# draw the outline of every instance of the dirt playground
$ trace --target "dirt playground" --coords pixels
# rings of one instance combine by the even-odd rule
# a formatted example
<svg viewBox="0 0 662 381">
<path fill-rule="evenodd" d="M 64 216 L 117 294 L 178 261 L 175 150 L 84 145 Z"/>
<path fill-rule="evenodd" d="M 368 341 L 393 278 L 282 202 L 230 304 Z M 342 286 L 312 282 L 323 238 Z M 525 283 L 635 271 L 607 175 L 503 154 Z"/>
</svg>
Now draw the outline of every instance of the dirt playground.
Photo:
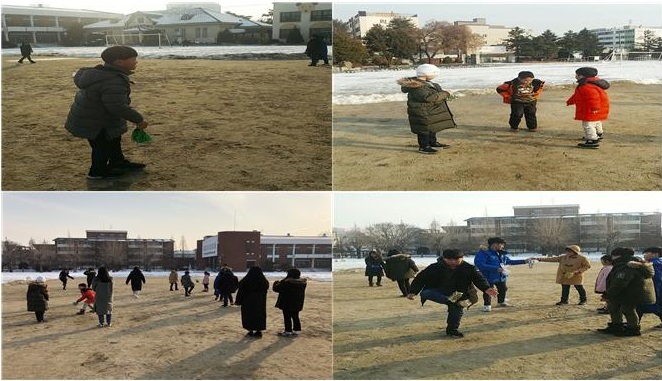
<svg viewBox="0 0 662 381">
<path fill-rule="evenodd" d="M 574 120 L 574 106 L 566 106 L 565 101 L 574 91 L 572 86 L 550 87 L 544 91 L 538 104 L 538 132 L 527 133 L 523 119 L 518 133 L 511 133 L 508 124 L 510 109 L 496 93 L 463 96 L 448 103 L 459 127 L 438 133 L 439 141 L 452 146 L 434 155 L 422 155 L 417 152 L 416 136 L 409 131 L 405 101 L 354 105 L 333 105 L 333 178 L 334 190 L 575 190 L 662 190 L 661 128 L 662 124 L 662 86 L 614 82 L 608 92 L 611 100 L 610 118 L 605 123 L 604 139 L 599 149 L 583 149 L 576 147 L 584 134 L 580 122 Z"/>
<path fill-rule="evenodd" d="M 213 291 L 204 294 L 200 283 L 196 284 L 192 297 L 185 298 L 182 290 L 170 292 L 167 278 L 148 278 L 139 299 L 133 299 L 129 285 L 124 285 L 124 278 L 116 278 L 112 327 L 97 328 L 97 314 L 75 315 L 78 307 L 71 305 L 80 294 L 75 286 L 85 278 L 71 279 L 66 291 L 57 279 L 48 281 L 51 297 L 45 323 L 37 324 L 33 313 L 26 311 L 26 281 L 2 284 L 2 379 L 236 379 L 328 379 L 332 377 L 331 282 L 309 281 L 304 308 L 301 314 L 302 334 L 295 338 L 279 337 L 276 333 L 283 330 L 282 312 L 274 307 L 278 295 L 269 290 L 267 304 L 267 329 L 261 339 L 247 338 L 241 324 L 240 307 L 221 308 L 221 303 L 214 301 Z"/>
<path fill-rule="evenodd" d="M 313 190 L 331 190 L 331 74 L 328 67 L 307 67 L 307 61 L 241 61 L 138 59 L 138 68 L 132 76 L 132 106 L 142 113 L 149 124 L 147 131 L 155 140 L 141 146 L 130 140 L 131 124 L 122 141 L 125 154 L 130 160 L 147 163 L 146 171 L 111 180 L 86 180 L 90 162 L 90 148 L 86 140 L 73 137 L 63 127 L 76 90 L 71 75 L 80 68 L 97 65 L 101 59 L 69 59 L 34 57 L 36 64 L 17 64 L 16 57 L 2 55 L 2 190 L 130 190 L 134 191 Z"/>
<path fill-rule="evenodd" d="M 446 306 L 430 302 L 421 307 L 419 296 L 413 301 L 399 296 L 397 284 L 386 279 L 382 287 L 368 287 L 362 269 L 334 272 L 333 346 L 335 379 L 446 379 L 452 380 L 541 379 L 662 379 L 662 329 L 652 328 L 661 323 L 655 315 L 646 314 L 642 320 L 642 336 L 623 338 L 597 333 L 595 329 L 605 327 L 610 317 L 596 313 L 599 298 L 593 292 L 594 280 L 602 265 L 594 262 L 586 275 L 584 284 L 590 300 L 586 306 L 577 306 L 577 292 L 572 287 L 569 305 L 556 306 L 562 288 L 554 282 L 557 263 L 537 263 L 532 270 L 525 265 L 511 267 L 507 297 L 514 307 L 493 308 L 491 313 L 482 312 L 482 300 L 465 312 L 460 329 L 465 334 L 465 338 L 455 339 L 445 336 Z"/>
</svg>

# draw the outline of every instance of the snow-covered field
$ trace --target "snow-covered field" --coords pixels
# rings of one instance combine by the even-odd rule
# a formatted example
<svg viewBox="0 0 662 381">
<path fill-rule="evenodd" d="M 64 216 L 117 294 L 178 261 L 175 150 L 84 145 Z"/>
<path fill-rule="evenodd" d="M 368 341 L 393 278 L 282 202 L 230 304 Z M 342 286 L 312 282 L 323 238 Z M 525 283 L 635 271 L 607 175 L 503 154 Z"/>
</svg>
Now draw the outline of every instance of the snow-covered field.
<svg viewBox="0 0 662 381">
<path fill-rule="evenodd" d="M 630 81 L 641 84 L 662 84 L 662 61 L 604 61 L 592 63 L 586 63 L 508 64 L 489 66 L 445 68 L 440 69 L 440 74 L 435 80 L 442 88 L 458 95 L 465 93 L 495 93 L 495 88 L 500 84 L 515 77 L 519 71 L 526 70 L 533 71 L 536 77 L 545 81 L 547 86 L 562 85 L 573 85 L 575 81 L 575 69 L 582 66 L 592 66 L 598 69 L 600 77 L 610 81 Z M 375 103 L 390 101 L 406 101 L 406 94 L 402 93 L 396 81 L 401 78 L 415 75 L 415 70 L 388 70 L 369 72 L 333 73 L 333 104 L 352 104 Z"/>
<path fill-rule="evenodd" d="M 17 271 L 13 272 L 2 272 L 2 283 L 6 283 L 14 281 L 26 281 L 34 280 L 38 275 L 42 275 L 48 280 L 57 280 L 59 275 L 59 271 L 39 273 L 37 272 L 24 272 Z M 332 272 L 310 272 L 302 271 L 302 277 L 308 278 L 312 280 L 327 282 L 332 280 Z M 142 271 L 146 278 L 157 277 L 168 277 L 171 271 L 156 271 L 152 272 Z M 122 270 L 124 271 L 111 272 L 111 276 L 124 282 L 131 270 Z M 271 279 L 284 278 L 285 272 L 265 272 L 266 277 Z M 203 271 L 191 271 L 191 275 L 194 280 L 202 280 L 203 275 Z M 81 272 L 72 272 L 69 274 L 78 280 L 76 281 L 84 281 L 85 276 Z M 234 272 L 240 280 L 246 274 L 245 272 Z M 212 282 L 216 274 L 215 272 L 210 272 Z M 183 275 L 184 271 L 178 271 L 179 276 Z M 70 282 L 75 281 L 70 279 Z"/>
<path fill-rule="evenodd" d="M 189 46 L 185 47 L 179 46 L 148 47 L 134 46 L 138 53 L 140 58 L 189 59 L 230 59 L 239 57 L 243 59 L 273 57 L 286 58 L 290 55 L 292 59 L 307 58 L 304 54 L 306 47 L 301 45 L 291 46 L 270 45 L 260 46 L 249 45 L 251 46 Z M 34 47 L 33 58 L 37 60 L 45 56 L 56 57 L 99 58 L 101 53 L 106 47 Z M 19 47 L 9 49 L 2 49 L 2 54 L 20 55 Z M 329 46 L 329 56 L 333 50 Z"/>
</svg>

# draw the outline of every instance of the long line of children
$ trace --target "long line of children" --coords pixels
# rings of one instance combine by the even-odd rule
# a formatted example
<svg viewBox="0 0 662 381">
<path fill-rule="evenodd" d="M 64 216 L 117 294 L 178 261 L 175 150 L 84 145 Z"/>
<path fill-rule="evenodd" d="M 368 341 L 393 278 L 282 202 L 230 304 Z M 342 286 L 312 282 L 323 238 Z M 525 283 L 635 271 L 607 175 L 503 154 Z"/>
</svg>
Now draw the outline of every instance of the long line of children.
<svg viewBox="0 0 662 381">
<path fill-rule="evenodd" d="M 438 142 L 436 134 L 442 130 L 457 127 L 454 117 L 447 103 L 451 96 L 449 92 L 442 89 L 439 84 L 431 81 L 438 76 L 439 70 L 435 65 L 424 64 L 416 67 L 416 76 L 399 79 L 396 83 L 401 86 L 401 91 L 407 94 L 407 111 L 411 132 L 417 135 L 419 148 L 418 152 L 424 154 L 432 154 L 451 146 Z M 566 102 L 567 106 L 575 105 L 574 119 L 580 121 L 584 131 L 583 142 L 578 144 L 579 148 L 598 149 L 603 136 L 603 121 L 609 117 L 610 102 L 606 91 L 610 86 L 609 82 L 598 77 L 598 69 L 591 67 L 580 67 L 574 72 L 577 85 L 573 94 Z M 505 82 L 496 88 L 497 93 L 503 97 L 503 102 L 510 105 L 509 123 L 511 132 L 518 132 L 522 117 L 525 118 L 528 133 L 538 131 L 537 113 L 537 102 L 543 90 L 545 82 L 535 77 L 532 71 L 520 71 L 516 78 Z"/>
<path fill-rule="evenodd" d="M 267 293 L 269 289 L 269 283 L 260 267 L 251 267 L 244 278 L 240 281 L 227 264 L 223 264 L 214 282 L 215 301 L 221 300 L 223 308 L 234 304 L 241 307 L 242 327 L 248 331 L 246 336 L 259 339 L 266 328 L 267 308 Z M 307 279 L 301 277 L 300 269 L 290 268 L 283 279 L 274 282 L 273 291 L 279 294 L 275 306 L 283 312 L 284 330 L 277 334 L 284 337 L 296 337 L 301 331 L 301 324 L 299 313 L 303 309 Z M 106 267 L 101 267 L 89 283 L 78 283 L 80 296 L 72 305 L 83 303 L 82 307 L 76 314 L 85 315 L 87 308 L 98 315 L 99 327 L 112 326 L 113 293 L 113 279 Z M 37 276 L 34 281 L 29 283 L 27 293 L 27 310 L 35 313 L 37 323 L 44 322 L 44 315 L 49 306 L 49 291 L 44 276 Z M 133 297 L 137 298 L 146 279 L 137 266 L 127 277 L 126 284 L 132 283 Z M 189 297 L 195 285 L 187 269 L 180 280 L 185 292 L 185 297 Z M 173 269 L 169 277 L 171 292 L 173 287 L 177 290 L 177 272 Z M 209 273 L 205 271 L 203 283 L 207 292 L 209 281 Z M 69 278 L 74 279 L 67 272 L 64 282 Z M 94 270 L 90 269 L 84 273 L 88 276 Z M 232 294 L 237 293 L 234 303 Z"/>
</svg>

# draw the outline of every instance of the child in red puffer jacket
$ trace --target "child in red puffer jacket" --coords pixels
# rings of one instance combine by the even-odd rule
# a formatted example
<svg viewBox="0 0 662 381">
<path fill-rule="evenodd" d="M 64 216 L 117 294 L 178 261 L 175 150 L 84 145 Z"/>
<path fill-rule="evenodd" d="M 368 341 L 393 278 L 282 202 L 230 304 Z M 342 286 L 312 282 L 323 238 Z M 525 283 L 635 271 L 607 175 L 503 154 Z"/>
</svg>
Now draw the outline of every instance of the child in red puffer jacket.
<svg viewBox="0 0 662 381">
<path fill-rule="evenodd" d="M 585 142 L 577 144 L 581 148 L 599 148 L 599 140 L 602 140 L 603 130 L 602 121 L 607 119 L 610 105 L 607 93 L 605 92 L 610 86 L 609 82 L 597 77 L 598 70 L 591 67 L 582 67 L 576 70 L 576 78 L 578 84 L 573 95 L 567 101 L 567 105 L 576 105 L 575 119 L 582 121 Z"/>
</svg>

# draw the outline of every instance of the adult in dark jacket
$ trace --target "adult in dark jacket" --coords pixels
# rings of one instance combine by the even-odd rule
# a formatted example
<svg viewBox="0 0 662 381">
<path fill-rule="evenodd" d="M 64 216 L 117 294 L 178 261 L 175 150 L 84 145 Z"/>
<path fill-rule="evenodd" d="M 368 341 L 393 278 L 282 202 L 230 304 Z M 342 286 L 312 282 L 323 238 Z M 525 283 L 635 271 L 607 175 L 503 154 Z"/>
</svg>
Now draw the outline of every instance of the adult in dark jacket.
<svg viewBox="0 0 662 381">
<path fill-rule="evenodd" d="M 498 291 L 497 302 L 499 307 L 510 307 L 511 305 L 506 300 L 506 293 L 508 289 L 506 282 L 508 277 L 508 273 L 504 266 L 513 265 L 520 265 L 528 262 L 525 260 L 512 260 L 507 254 L 505 250 L 506 241 L 499 237 L 492 237 L 488 239 L 488 248 L 479 250 L 476 254 L 474 260 L 474 264 L 481 272 L 491 286 L 495 286 Z M 484 300 L 483 312 L 491 312 L 491 295 L 483 292 L 483 302 Z"/>
<path fill-rule="evenodd" d="M 48 310 L 48 306 L 49 296 L 48 287 L 43 276 L 37 276 L 34 282 L 29 283 L 26 296 L 27 302 L 27 311 L 34 312 L 37 322 L 40 323 L 44 321 L 44 315 L 46 310 Z"/>
<path fill-rule="evenodd" d="M 365 259 L 366 266 L 365 271 L 365 276 L 367 276 L 369 285 L 371 288 L 373 285 L 373 278 L 376 277 L 377 278 L 376 285 L 381 287 L 381 279 L 384 274 L 383 269 L 385 265 L 384 261 L 381 256 L 376 250 L 372 250 Z"/>
<path fill-rule="evenodd" d="M 450 93 L 441 89 L 439 84 L 432 82 L 438 72 L 438 68 L 430 64 L 419 65 L 416 71 L 416 77 L 403 78 L 397 81 L 403 93 L 407 93 L 407 111 L 411 132 L 417 135 L 419 149 L 419 153 L 428 154 L 433 154 L 437 152 L 434 148 L 448 148 L 450 145 L 439 143 L 435 134 L 443 130 L 457 127 L 447 103 Z"/>
<path fill-rule="evenodd" d="M 615 334 L 617 336 L 640 336 L 639 317 L 636 312 L 637 305 L 642 304 L 653 303 L 655 298 L 652 279 L 654 271 L 651 265 L 646 263 L 641 259 L 634 256 L 634 251 L 630 248 L 619 247 L 612 250 L 613 267 L 607 278 L 607 288 L 601 299 L 607 301 L 611 321 L 606 328 L 598 329 L 599 332 Z M 625 328 L 623 324 L 623 315 L 627 322 Z"/>
<path fill-rule="evenodd" d="M 239 282 L 235 303 L 241 306 L 241 313 L 242 327 L 248 331 L 247 336 L 259 338 L 262 337 L 262 333 L 266 328 L 266 307 L 267 293 L 269 289 L 269 283 L 260 267 L 252 266 L 248 271 L 245 277 Z"/>
<path fill-rule="evenodd" d="M 31 57 L 33 50 L 32 46 L 28 43 L 24 42 L 22 42 L 20 47 L 20 51 L 22 56 L 18 61 L 18 63 L 23 63 L 23 60 L 27 58 L 30 62 L 31 63 L 35 63 L 35 62 Z"/>
<path fill-rule="evenodd" d="M 92 285 L 92 289 L 96 292 L 95 309 L 98 316 L 99 327 L 104 327 L 104 315 L 105 317 L 105 323 L 109 328 L 111 325 L 114 295 L 114 284 L 113 279 L 110 275 L 106 267 L 100 267 L 98 270 L 97 275 L 94 279 Z"/>
<path fill-rule="evenodd" d="M 220 299 L 223 303 L 222 307 L 228 307 L 229 304 L 233 304 L 233 298 L 232 294 L 237 291 L 238 284 L 239 282 L 237 276 L 233 273 L 231 268 L 226 265 L 228 264 L 223 264 L 214 282 L 214 288 L 218 290 L 218 294 Z"/>
<path fill-rule="evenodd" d="M 140 113 L 131 107 L 129 75 L 135 70 L 137 53 L 133 48 L 126 46 L 114 46 L 104 50 L 101 55 L 104 64 L 89 68 L 82 68 L 74 75 L 74 83 L 79 88 L 69 112 L 65 125 L 66 129 L 74 136 L 87 139 L 92 149 L 92 163 L 87 177 L 92 179 L 116 177 L 132 170 L 141 170 L 146 165 L 131 162 L 124 157 L 121 146 L 121 136 L 128 130 L 127 121 L 134 123 L 143 130 L 148 124 Z"/>
<path fill-rule="evenodd" d="M 59 274 L 59 279 L 62 283 L 63 287 L 63 290 L 66 290 L 66 286 L 68 281 L 68 279 L 74 279 L 74 277 L 69 274 L 69 269 L 65 268 L 64 270 L 63 268 Z"/>
<path fill-rule="evenodd" d="M 413 300 L 415 295 L 420 292 L 422 306 L 428 300 L 447 305 L 448 311 L 446 334 L 452 337 L 463 337 L 462 333 L 458 331 L 464 311 L 464 301 L 469 299 L 474 286 L 486 293 L 495 296 L 497 292 L 486 280 L 475 266 L 463 261 L 463 254 L 460 250 L 452 249 L 445 249 L 442 254 L 442 260 L 427 267 L 418 274 L 412 283 L 408 298 Z"/>
<path fill-rule="evenodd" d="M 410 255 L 400 253 L 400 251 L 396 249 L 392 249 L 388 252 L 384 267 L 386 276 L 393 281 L 397 282 L 402 297 L 406 297 L 409 293 L 410 283 L 410 279 L 414 278 L 416 273 L 418 272 L 418 268 L 415 263 L 411 258 Z"/>
<path fill-rule="evenodd" d="M 293 268 L 288 270 L 285 278 L 274 282 L 273 287 L 273 291 L 279 293 L 278 298 L 275 306 L 283 311 L 284 331 L 278 334 L 285 337 L 292 336 L 297 336 L 301 330 L 301 326 L 299 313 L 303 308 L 305 297 L 305 291 L 307 283 L 307 279 L 300 277 L 301 273 L 299 269 Z"/>
<path fill-rule="evenodd" d="M 89 268 L 83 273 L 86 277 L 87 287 L 90 288 L 93 280 L 96 275 L 96 273 L 93 268 Z"/>
<path fill-rule="evenodd" d="M 311 62 L 308 66 L 317 66 L 318 60 L 323 60 L 325 65 L 329 65 L 328 56 L 328 49 L 327 45 L 322 36 L 318 35 L 312 36 L 307 45 L 305 53 L 307 55 L 311 58 Z"/>
<path fill-rule="evenodd" d="M 144 275 L 138 267 L 134 267 L 127 277 L 125 284 L 131 283 L 131 288 L 133 292 L 133 298 L 139 298 L 140 291 L 142 290 L 142 286 L 146 281 Z"/>
</svg>

